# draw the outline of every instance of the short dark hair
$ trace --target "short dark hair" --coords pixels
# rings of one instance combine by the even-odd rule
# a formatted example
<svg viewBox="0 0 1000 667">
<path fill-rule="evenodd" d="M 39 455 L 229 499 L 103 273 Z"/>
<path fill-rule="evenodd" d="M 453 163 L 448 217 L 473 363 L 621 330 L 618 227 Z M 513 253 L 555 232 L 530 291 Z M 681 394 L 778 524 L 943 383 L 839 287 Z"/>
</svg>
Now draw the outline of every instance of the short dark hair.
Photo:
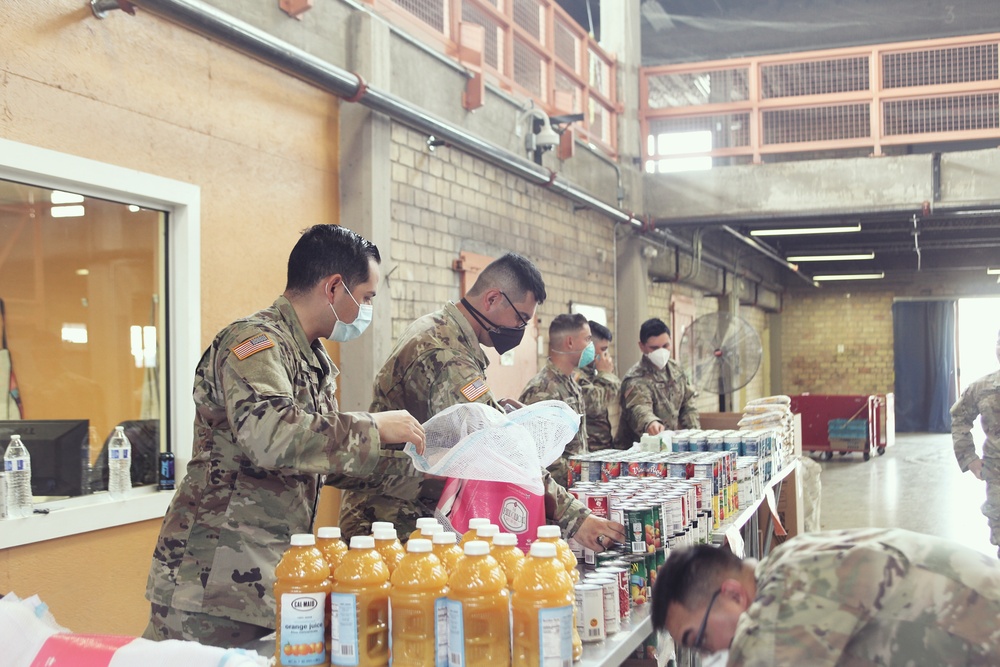
<svg viewBox="0 0 1000 667">
<path fill-rule="evenodd" d="M 595 321 L 591 320 L 588 323 L 593 337 L 612 342 L 613 336 L 609 328 Z"/>
<path fill-rule="evenodd" d="M 701 602 L 706 602 L 730 574 L 741 572 L 742 560 L 728 548 L 709 545 L 696 545 L 672 550 L 664 565 L 657 572 L 652 593 L 652 624 L 655 631 L 665 628 L 670 604 L 677 603 L 692 610 Z"/>
<path fill-rule="evenodd" d="M 560 314 L 551 321 L 549 328 L 549 337 L 550 343 L 555 340 L 567 334 L 574 333 L 587 326 L 588 322 L 585 316 L 581 314 Z"/>
<path fill-rule="evenodd" d="M 369 279 L 371 259 L 380 264 L 381 258 L 376 246 L 360 235 L 342 226 L 330 224 L 321 224 L 305 229 L 289 255 L 285 290 L 291 292 L 306 292 L 329 275 L 340 274 L 349 289 Z"/>
<path fill-rule="evenodd" d="M 659 318 L 650 318 L 641 324 L 639 338 L 641 343 L 645 344 L 648 339 L 665 333 L 670 335 L 670 328 Z"/>
<path fill-rule="evenodd" d="M 527 292 L 531 292 L 537 304 L 542 304 L 546 297 L 546 293 L 544 281 L 538 269 L 530 260 L 516 253 L 508 252 L 485 267 L 480 273 L 472 287 L 468 292 L 468 296 L 477 296 L 489 289 L 496 288 L 500 289 L 513 301 L 520 301 L 524 299 Z"/>
</svg>

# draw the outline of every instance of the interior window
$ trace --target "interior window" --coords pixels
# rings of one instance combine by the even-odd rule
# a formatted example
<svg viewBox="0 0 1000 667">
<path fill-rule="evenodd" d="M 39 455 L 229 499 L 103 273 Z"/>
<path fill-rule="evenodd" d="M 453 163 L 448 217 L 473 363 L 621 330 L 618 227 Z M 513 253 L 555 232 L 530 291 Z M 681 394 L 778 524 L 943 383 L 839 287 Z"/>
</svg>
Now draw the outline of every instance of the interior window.
<svg viewBox="0 0 1000 667">
<path fill-rule="evenodd" d="M 117 426 L 123 426 L 133 450 L 132 486 L 156 485 L 159 454 L 165 442 L 165 338 L 163 334 L 167 213 L 132 205 L 0 179 L 0 296 L 3 306 L 4 345 L 11 370 L 9 377 L 0 363 L 0 448 L 5 449 L 12 433 L 20 434 L 32 457 L 32 485 L 35 503 L 107 491 L 107 443 Z"/>
</svg>

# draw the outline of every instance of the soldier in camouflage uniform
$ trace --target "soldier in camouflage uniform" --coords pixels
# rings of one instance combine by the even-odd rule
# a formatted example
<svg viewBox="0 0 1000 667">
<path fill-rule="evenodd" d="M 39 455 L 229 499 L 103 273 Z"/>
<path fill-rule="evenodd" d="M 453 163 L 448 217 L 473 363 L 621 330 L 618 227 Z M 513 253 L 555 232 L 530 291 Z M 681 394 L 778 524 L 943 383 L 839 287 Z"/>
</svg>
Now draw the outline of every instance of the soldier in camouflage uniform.
<svg viewBox="0 0 1000 667">
<path fill-rule="evenodd" d="M 1000 658 L 1000 561 L 940 538 L 894 529 L 867 528 L 806 534 L 791 539 L 758 564 L 740 560 L 726 548 L 703 545 L 674 550 L 658 574 L 652 596 L 652 627 L 667 630 L 677 644 L 705 654 L 728 650 L 728 665 L 747 667 L 798 665 L 813 667 L 894 665 L 903 666 L 997 666 Z"/>
<path fill-rule="evenodd" d="M 642 434 L 655 435 L 665 430 L 700 428 L 699 416 L 694 403 L 697 393 L 689 383 L 684 372 L 674 360 L 670 359 L 671 339 L 669 327 L 657 318 L 652 318 L 641 324 L 639 346 L 644 355 L 622 378 L 620 398 L 621 414 L 618 437 L 618 447 L 626 449 L 639 440 Z"/>
<path fill-rule="evenodd" d="M 991 532 L 991 542 L 995 545 L 1000 545 L 1000 370 L 980 378 L 970 385 L 951 409 L 953 443 L 956 457 L 962 471 L 971 470 L 976 477 L 986 481 L 987 498 L 981 510 L 987 518 Z M 977 417 L 981 417 L 981 426 L 986 436 L 981 460 L 977 454 L 971 431 Z M 995 354 L 1000 360 L 1000 333 L 999 331 Z"/>
<path fill-rule="evenodd" d="M 586 409 L 582 392 L 574 377 L 575 372 L 582 366 L 593 360 L 595 352 L 589 325 L 585 317 L 580 314 L 563 314 L 554 318 L 549 327 L 549 357 L 545 366 L 528 382 L 519 399 L 525 405 L 547 400 L 558 400 L 564 402 L 581 416 L 580 428 L 570 442 L 566 444 L 562 455 L 547 468 L 555 481 L 567 488 L 571 487 L 569 457 L 588 451 L 588 433 L 586 421 Z"/>
<path fill-rule="evenodd" d="M 475 401 L 503 409 L 486 382 L 487 358 L 480 345 L 493 347 L 501 354 L 519 345 L 526 325 L 545 296 L 544 282 L 536 267 L 529 260 L 510 252 L 487 266 L 459 304 L 448 303 L 440 310 L 420 318 L 406 329 L 376 377 L 372 410 L 405 408 L 422 422 L 454 404 Z M 417 518 L 433 514 L 445 483 L 443 479 L 427 477 L 416 483 L 395 474 L 383 474 L 364 484 L 343 477 L 326 482 L 345 489 L 339 524 L 346 535 L 366 534 L 374 520 L 393 521 L 402 537 L 414 529 Z M 591 515 L 588 509 L 545 474 L 547 518 L 586 546 L 599 552 L 612 541 L 624 541 L 624 526 Z"/>
<path fill-rule="evenodd" d="M 237 646 L 270 633 L 275 628 L 274 570 L 293 533 L 311 531 L 324 474 L 333 471 L 364 477 L 381 472 L 398 454 L 384 451 L 381 444 L 411 441 L 423 447 L 423 430 L 418 421 L 403 411 L 379 414 L 339 412 L 335 396 L 337 370 L 320 341 L 321 336 L 343 342 L 358 336 L 370 319 L 370 306 L 379 278 L 379 254 L 374 245 L 350 231 L 333 225 L 319 225 L 305 231 L 290 253 L 286 291 L 272 306 L 226 327 L 213 341 L 196 367 L 193 396 L 196 408 L 192 458 L 166 514 L 155 547 L 145 596 L 151 601 L 151 620 L 143 636 L 150 639 L 185 639 L 225 647 Z"/>
<path fill-rule="evenodd" d="M 621 381 L 614 373 L 614 366 L 609 350 L 612 334 L 608 328 L 595 321 L 589 323 L 595 349 L 595 360 L 581 369 L 576 378 L 582 392 L 586 409 L 587 439 L 588 450 L 593 451 L 615 447 L 615 437 L 619 424 L 620 410 L 619 397 Z"/>
</svg>

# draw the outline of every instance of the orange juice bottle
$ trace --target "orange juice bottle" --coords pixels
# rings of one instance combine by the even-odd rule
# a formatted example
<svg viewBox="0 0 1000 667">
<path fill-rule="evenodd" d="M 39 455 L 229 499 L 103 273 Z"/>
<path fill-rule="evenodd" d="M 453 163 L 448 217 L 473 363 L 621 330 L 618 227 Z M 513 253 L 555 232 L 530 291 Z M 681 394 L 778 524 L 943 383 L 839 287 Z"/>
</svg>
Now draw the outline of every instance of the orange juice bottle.
<svg viewBox="0 0 1000 667">
<path fill-rule="evenodd" d="M 380 528 L 386 528 L 391 529 L 396 528 L 392 522 L 384 521 L 376 521 L 371 523 L 371 528 L 372 532 Z"/>
<path fill-rule="evenodd" d="M 494 537 L 500 532 L 499 527 L 494 524 L 488 524 L 488 525 L 480 527 L 476 529 L 476 536 L 473 540 L 484 541 L 491 545 Z"/>
<path fill-rule="evenodd" d="M 573 659 L 573 635 L 575 596 L 572 582 L 561 562 L 556 557 L 556 546 L 551 543 L 536 541 L 515 578 L 512 602 L 513 628 L 513 646 L 512 667 L 538 667 L 551 664 L 568 665 Z"/>
<path fill-rule="evenodd" d="M 557 557 L 566 569 L 571 578 L 574 588 L 580 581 L 580 573 L 577 567 L 577 559 L 566 541 L 561 538 L 561 530 L 558 526 L 544 525 L 537 528 L 537 541 L 553 543 L 557 550 Z M 573 654 L 574 660 L 579 660 L 582 655 L 583 649 L 582 641 L 579 635 L 574 616 L 573 633 Z M 574 615 L 575 613 L 575 602 L 574 604 Z"/>
<path fill-rule="evenodd" d="M 448 576 L 439 559 L 433 554 L 431 541 L 419 538 L 411 538 L 406 545 L 407 553 L 391 576 L 390 608 L 391 620 L 391 651 L 393 667 L 448 667 L 448 634 L 446 596 Z"/>
<path fill-rule="evenodd" d="M 433 535 L 444 531 L 444 527 L 438 523 L 431 525 L 426 525 L 419 530 L 419 539 L 425 539 L 431 541 L 433 540 Z"/>
<path fill-rule="evenodd" d="M 474 540 L 464 545 L 464 556 L 449 579 L 448 606 L 449 646 L 450 664 L 465 667 L 502 667 L 510 664 L 510 625 L 509 594 L 506 588 L 506 578 L 498 562 L 489 554 L 490 546 L 485 542 Z"/>
<path fill-rule="evenodd" d="M 426 526 L 440 525 L 436 519 L 432 517 L 421 517 L 416 520 L 416 529 L 410 534 L 409 539 L 422 538 L 421 530 Z"/>
<path fill-rule="evenodd" d="M 434 554 L 438 557 L 445 569 L 449 577 L 453 572 L 458 563 L 464 556 L 462 549 L 456 545 L 457 537 L 454 532 L 441 532 L 433 535 L 432 541 Z"/>
<path fill-rule="evenodd" d="M 277 665 L 327 665 L 325 640 L 326 630 L 325 615 L 330 588 L 329 567 L 320 550 L 315 547 L 315 537 L 311 534 L 292 534 L 290 548 L 286 550 L 275 570 L 274 594 L 277 607 L 275 655 Z"/>
<path fill-rule="evenodd" d="M 518 539 L 516 535 L 508 533 L 500 533 L 493 538 L 491 554 L 500 564 L 507 578 L 507 589 L 511 588 L 516 574 L 524 560 L 524 554 L 518 547 Z"/>
<path fill-rule="evenodd" d="M 334 580 L 334 574 L 349 546 L 341 538 L 341 532 L 339 527 L 320 527 L 317 531 L 316 546 L 322 553 L 330 569 L 329 581 L 332 587 Z M 325 611 L 326 628 L 330 628 L 330 603 L 328 598 Z M 329 632 L 325 639 L 329 652 Z"/>
<path fill-rule="evenodd" d="M 351 538 L 350 549 L 335 572 L 333 588 L 331 595 L 331 649 L 330 664 L 335 666 L 386 667 L 389 663 L 389 630 L 388 597 L 390 588 L 388 567 L 375 549 L 374 538 L 370 536 L 355 536 Z"/>
<path fill-rule="evenodd" d="M 462 537 L 462 543 L 463 545 L 468 542 L 476 539 L 476 532 L 478 528 L 489 525 L 491 521 L 487 518 L 473 518 L 468 521 L 468 528 Z"/>
<path fill-rule="evenodd" d="M 406 553 L 397 537 L 396 530 L 391 528 L 376 528 L 373 534 L 375 544 L 375 548 L 382 557 L 388 567 L 390 575 Z"/>
</svg>

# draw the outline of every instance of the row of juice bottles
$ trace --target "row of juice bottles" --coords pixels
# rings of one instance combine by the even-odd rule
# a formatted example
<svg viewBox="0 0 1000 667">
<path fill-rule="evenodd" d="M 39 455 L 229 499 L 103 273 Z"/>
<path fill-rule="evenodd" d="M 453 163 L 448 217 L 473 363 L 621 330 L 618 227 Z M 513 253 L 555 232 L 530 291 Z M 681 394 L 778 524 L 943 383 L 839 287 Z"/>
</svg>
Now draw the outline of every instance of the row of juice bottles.
<svg viewBox="0 0 1000 667">
<path fill-rule="evenodd" d="M 342 541 L 339 527 L 323 527 L 313 534 L 295 534 L 277 567 L 274 591 L 277 604 L 275 663 L 282 666 L 399 667 L 541 667 L 552 664 L 568 665 L 582 656 L 582 645 L 576 623 L 574 586 L 580 581 L 576 558 L 556 526 L 541 526 L 527 556 L 517 546 L 517 535 L 503 533 L 487 519 L 472 519 L 459 548 L 456 533 L 445 532 L 434 518 L 424 518 L 403 548 L 391 523 L 375 522 L 372 536 L 353 536 L 349 546 Z"/>
</svg>

